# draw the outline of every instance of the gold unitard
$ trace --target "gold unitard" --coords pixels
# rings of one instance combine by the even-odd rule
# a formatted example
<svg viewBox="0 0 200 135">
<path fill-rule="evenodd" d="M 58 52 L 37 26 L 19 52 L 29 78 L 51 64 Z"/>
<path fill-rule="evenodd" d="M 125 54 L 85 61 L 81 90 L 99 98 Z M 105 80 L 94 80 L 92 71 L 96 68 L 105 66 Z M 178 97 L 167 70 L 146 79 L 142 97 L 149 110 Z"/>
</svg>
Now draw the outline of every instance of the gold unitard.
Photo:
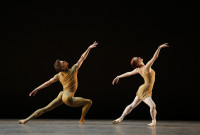
<svg viewBox="0 0 200 135">
<path fill-rule="evenodd" d="M 77 78 L 78 68 L 76 64 L 74 65 L 73 65 L 71 69 L 68 69 L 68 70 L 64 72 L 60 72 L 53 77 L 57 79 L 61 82 L 61 83 L 63 87 L 63 91 L 61 91 L 57 97 L 50 103 L 47 106 L 37 110 L 25 120 L 30 120 L 31 118 L 35 118 L 47 112 L 64 103 L 65 104 L 72 107 L 78 107 L 83 106 L 82 111 L 81 120 L 85 120 L 84 119 L 89 109 L 92 104 L 92 102 L 90 99 L 86 99 L 81 97 L 74 97 L 74 95 L 76 91 L 78 86 L 78 82 Z"/>
</svg>

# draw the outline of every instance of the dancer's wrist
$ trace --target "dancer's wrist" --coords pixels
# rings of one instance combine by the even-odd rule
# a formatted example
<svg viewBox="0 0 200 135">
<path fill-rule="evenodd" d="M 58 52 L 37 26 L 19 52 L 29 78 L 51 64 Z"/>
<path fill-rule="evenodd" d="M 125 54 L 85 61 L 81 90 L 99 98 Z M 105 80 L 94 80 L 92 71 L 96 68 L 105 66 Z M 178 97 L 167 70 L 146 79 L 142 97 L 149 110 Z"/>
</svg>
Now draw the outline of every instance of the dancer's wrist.
<svg viewBox="0 0 200 135">
<path fill-rule="evenodd" d="M 38 91 L 38 89 L 34 89 L 34 91 Z"/>
</svg>

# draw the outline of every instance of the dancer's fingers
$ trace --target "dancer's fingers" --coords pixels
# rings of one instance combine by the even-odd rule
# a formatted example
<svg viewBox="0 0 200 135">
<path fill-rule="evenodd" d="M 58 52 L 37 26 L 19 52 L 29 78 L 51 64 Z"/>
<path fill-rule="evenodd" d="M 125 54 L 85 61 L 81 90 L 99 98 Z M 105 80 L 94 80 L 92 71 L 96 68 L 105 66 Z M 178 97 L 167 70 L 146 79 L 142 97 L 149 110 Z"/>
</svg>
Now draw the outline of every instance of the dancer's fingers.
<svg viewBox="0 0 200 135">
<path fill-rule="evenodd" d="M 32 96 L 33 93 L 31 92 L 30 91 L 29 96 Z"/>
<path fill-rule="evenodd" d="M 114 84 L 114 79 L 112 82 L 113 86 Z"/>
<path fill-rule="evenodd" d="M 115 78 L 112 83 L 114 86 L 115 82 Z"/>
</svg>

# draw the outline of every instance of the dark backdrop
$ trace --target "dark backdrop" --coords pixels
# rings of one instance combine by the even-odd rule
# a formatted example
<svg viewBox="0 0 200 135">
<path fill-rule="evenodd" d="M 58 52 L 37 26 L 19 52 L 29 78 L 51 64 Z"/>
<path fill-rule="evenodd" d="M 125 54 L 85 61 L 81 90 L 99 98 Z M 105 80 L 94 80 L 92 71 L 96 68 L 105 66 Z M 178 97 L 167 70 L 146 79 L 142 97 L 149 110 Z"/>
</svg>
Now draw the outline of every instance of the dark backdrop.
<svg viewBox="0 0 200 135">
<path fill-rule="evenodd" d="M 27 95 L 35 88 L 52 77 L 56 74 L 53 65 L 56 59 L 62 59 L 68 61 L 71 66 L 77 62 L 81 55 L 95 40 L 99 42 L 99 46 L 91 51 L 78 73 L 79 86 L 75 96 L 85 97 L 93 100 L 93 104 L 86 118 L 97 119 L 114 119 L 120 116 L 125 107 L 132 101 L 139 86 L 143 83 L 143 79 L 138 75 L 127 78 L 121 79 L 116 86 L 111 85 L 112 80 L 118 75 L 132 70 L 129 63 L 133 56 L 139 56 L 143 58 L 145 63 L 150 60 L 159 45 L 166 42 L 169 43 L 170 48 L 162 49 L 159 56 L 152 68 L 156 71 L 156 80 L 153 92 L 153 99 L 157 106 L 158 114 L 156 118 L 170 120 L 200 120 L 199 101 L 200 90 L 198 86 L 200 73 L 198 68 L 199 58 L 199 45 L 198 41 L 199 35 L 197 31 L 199 13 L 194 3 L 185 3 L 180 0 L 160 3 L 91 3 L 94 5 L 85 7 L 86 3 L 28 3 L 12 2 L 1 6 L 1 54 L 1 71 L 0 118 L 25 118 L 37 109 L 43 107 L 55 98 L 62 89 L 62 85 L 58 82 L 38 92 L 34 98 Z M 79 118 L 81 113 L 81 108 L 73 108 L 63 105 L 43 115 L 39 118 Z M 149 107 L 142 102 L 131 114 L 127 116 L 127 119 L 150 119 Z"/>
</svg>

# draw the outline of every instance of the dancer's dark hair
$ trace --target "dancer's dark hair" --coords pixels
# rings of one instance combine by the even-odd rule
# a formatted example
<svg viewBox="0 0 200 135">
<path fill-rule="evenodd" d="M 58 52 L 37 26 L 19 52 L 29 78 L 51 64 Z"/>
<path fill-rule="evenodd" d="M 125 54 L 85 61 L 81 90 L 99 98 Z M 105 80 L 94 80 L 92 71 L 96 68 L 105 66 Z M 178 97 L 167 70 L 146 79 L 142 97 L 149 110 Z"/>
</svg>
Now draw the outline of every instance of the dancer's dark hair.
<svg viewBox="0 0 200 135">
<path fill-rule="evenodd" d="M 132 68 L 137 68 L 138 66 L 138 61 L 134 59 L 134 56 L 131 60 L 130 64 Z"/>
<path fill-rule="evenodd" d="M 54 64 L 54 67 L 57 72 L 61 72 L 62 71 L 62 67 L 59 59 L 57 59 Z"/>
</svg>

